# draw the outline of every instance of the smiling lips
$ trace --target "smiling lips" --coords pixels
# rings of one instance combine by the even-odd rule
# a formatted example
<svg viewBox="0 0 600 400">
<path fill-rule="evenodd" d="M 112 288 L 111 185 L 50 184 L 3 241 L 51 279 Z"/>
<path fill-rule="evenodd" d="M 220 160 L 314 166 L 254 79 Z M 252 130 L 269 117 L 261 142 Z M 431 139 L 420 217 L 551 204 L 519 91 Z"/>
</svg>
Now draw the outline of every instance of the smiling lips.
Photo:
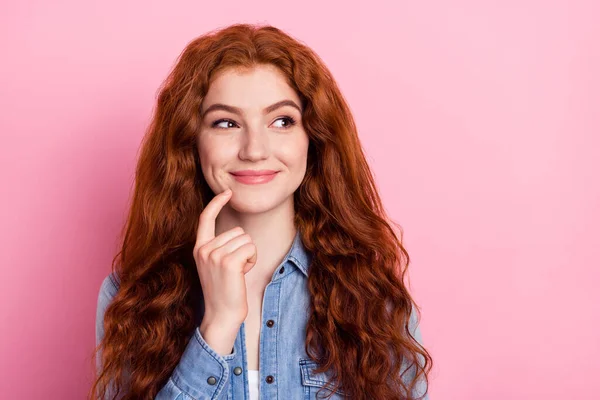
<svg viewBox="0 0 600 400">
<path fill-rule="evenodd" d="M 272 180 L 276 175 L 279 171 L 269 170 L 241 170 L 239 171 L 231 172 L 232 175 L 238 182 L 246 184 L 259 184 L 268 182 Z"/>
</svg>

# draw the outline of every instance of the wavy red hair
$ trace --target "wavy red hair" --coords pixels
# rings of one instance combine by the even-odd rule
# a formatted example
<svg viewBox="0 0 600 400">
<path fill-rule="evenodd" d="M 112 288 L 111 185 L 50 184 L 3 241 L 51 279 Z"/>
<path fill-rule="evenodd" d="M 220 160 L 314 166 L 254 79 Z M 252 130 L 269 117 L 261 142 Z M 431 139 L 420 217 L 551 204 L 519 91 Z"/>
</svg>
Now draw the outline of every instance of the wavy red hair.
<svg viewBox="0 0 600 400">
<path fill-rule="evenodd" d="M 332 371 L 331 387 L 340 387 L 354 399 L 411 399 L 412 388 L 420 378 L 426 380 L 432 365 L 431 357 L 412 335 L 409 327 L 412 312 L 420 313 L 405 284 L 409 256 L 402 244 L 402 228 L 387 217 L 360 144 L 355 124 L 347 103 L 326 66 L 312 50 L 275 27 L 237 24 L 202 35 L 188 44 L 160 89 L 154 114 L 143 141 L 136 172 L 134 192 L 123 234 L 122 247 L 113 260 L 113 271 L 120 277 L 120 289 L 105 313 L 103 339 L 96 350 L 102 366 L 90 391 L 90 398 L 104 398 L 107 388 L 111 387 L 125 399 L 152 399 L 166 382 L 176 366 L 197 323 L 195 306 L 201 294 L 199 280 L 192 254 L 199 214 L 214 195 L 203 178 L 195 141 L 201 124 L 199 108 L 214 75 L 227 68 L 247 69 L 260 64 L 272 64 L 282 71 L 303 102 L 303 123 L 310 140 L 306 176 L 294 195 L 295 221 L 305 246 L 314 256 L 308 283 L 311 303 L 305 346 L 308 355 L 321 366 L 320 371 Z M 415 376 L 407 383 L 403 378 L 403 363 L 409 366 Z"/>
</svg>

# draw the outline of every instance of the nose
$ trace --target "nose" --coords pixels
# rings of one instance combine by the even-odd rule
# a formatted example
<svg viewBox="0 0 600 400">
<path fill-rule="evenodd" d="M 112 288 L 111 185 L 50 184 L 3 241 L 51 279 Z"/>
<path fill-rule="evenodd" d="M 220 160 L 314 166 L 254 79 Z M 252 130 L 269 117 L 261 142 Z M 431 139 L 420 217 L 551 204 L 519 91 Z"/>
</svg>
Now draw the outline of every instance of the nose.
<svg viewBox="0 0 600 400">
<path fill-rule="evenodd" d="M 241 160 L 248 161 L 259 161 L 268 158 L 269 154 L 268 132 L 266 129 L 259 126 L 247 126 L 243 133 L 242 145 L 240 146 L 239 157 Z"/>
</svg>

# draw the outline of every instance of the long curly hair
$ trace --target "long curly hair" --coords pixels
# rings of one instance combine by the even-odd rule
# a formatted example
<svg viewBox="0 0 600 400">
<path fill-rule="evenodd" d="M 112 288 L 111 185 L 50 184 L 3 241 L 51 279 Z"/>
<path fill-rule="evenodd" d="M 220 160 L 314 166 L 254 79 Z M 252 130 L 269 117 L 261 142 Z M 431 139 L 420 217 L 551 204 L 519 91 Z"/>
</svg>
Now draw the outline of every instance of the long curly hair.
<svg viewBox="0 0 600 400">
<path fill-rule="evenodd" d="M 112 262 L 113 272 L 119 275 L 120 287 L 104 316 L 104 336 L 94 352 L 94 362 L 101 361 L 101 368 L 90 391 L 89 397 L 103 399 L 110 386 L 125 399 L 152 399 L 166 382 L 178 363 L 197 323 L 196 316 L 201 290 L 193 254 L 199 214 L 214 195 L 202 175 L 196 142 L 201 122 L 199 108 L 214 74 L 227 68 L 248 68 L 269 63 L 279 68 L 303 101 L 303 125 L 309 137 L 307 172 L 294 196 L 295 210 L 294 222 L 300 231 L 303 244 L 314 255 L 308 280 L 311 303 L 305 345 L 306 353 L 321 366 L 317 372 L 332 371 L 331 388 L 340 388 L 353 399 L 412 399 L 411 392 L 419 379 L 426 379 L 432 367 L 431 356 L 410 333 L 411 311 L 421 314 L 404 283 L 410 257 L 402 244 L 402 228 L 387 217 L 363 152 L 349 107 L 325 64 L 310 48 L 273 26 L 235 24 L 208 33 L 190 42 L 179 56 L 176 64 L 160 88 L 155 109 L 143 141 L 136 170 L 134 190 L 127 220 L 122 232 L 122 246 Z M 412 381 L 405 382 L 403 364 L 412 368 Z"/>
</svg>

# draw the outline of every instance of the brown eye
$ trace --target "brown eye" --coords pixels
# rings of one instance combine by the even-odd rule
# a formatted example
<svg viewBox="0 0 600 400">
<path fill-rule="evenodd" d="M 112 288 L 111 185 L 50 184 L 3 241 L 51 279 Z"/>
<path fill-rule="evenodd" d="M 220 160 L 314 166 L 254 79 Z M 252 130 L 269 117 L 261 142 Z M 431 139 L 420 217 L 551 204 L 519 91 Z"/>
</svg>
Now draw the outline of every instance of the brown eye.
<svg viewBox="0 0 600 400">
<path fill-rule="evenodd" d="M 231 128 L 237 126 L 237 125 L 234 121 L 227 119 L 221 119 L 212 123 L 211 126 L 212 128 L 225 129 Z M 225 124 L 226 125 L 218 126 L 222 124 L 225 123 Z"/>
<path fill-rule="evenodd" d="M 279 118 L 275 121 L 285 121 L 286 123 L 285 125 L 281 126 L 279 126 L 279 128 L 286 129 L 288 129 L 296 123 L 295 119 L 291 117 L 283 117 Z"/>
</svg>

